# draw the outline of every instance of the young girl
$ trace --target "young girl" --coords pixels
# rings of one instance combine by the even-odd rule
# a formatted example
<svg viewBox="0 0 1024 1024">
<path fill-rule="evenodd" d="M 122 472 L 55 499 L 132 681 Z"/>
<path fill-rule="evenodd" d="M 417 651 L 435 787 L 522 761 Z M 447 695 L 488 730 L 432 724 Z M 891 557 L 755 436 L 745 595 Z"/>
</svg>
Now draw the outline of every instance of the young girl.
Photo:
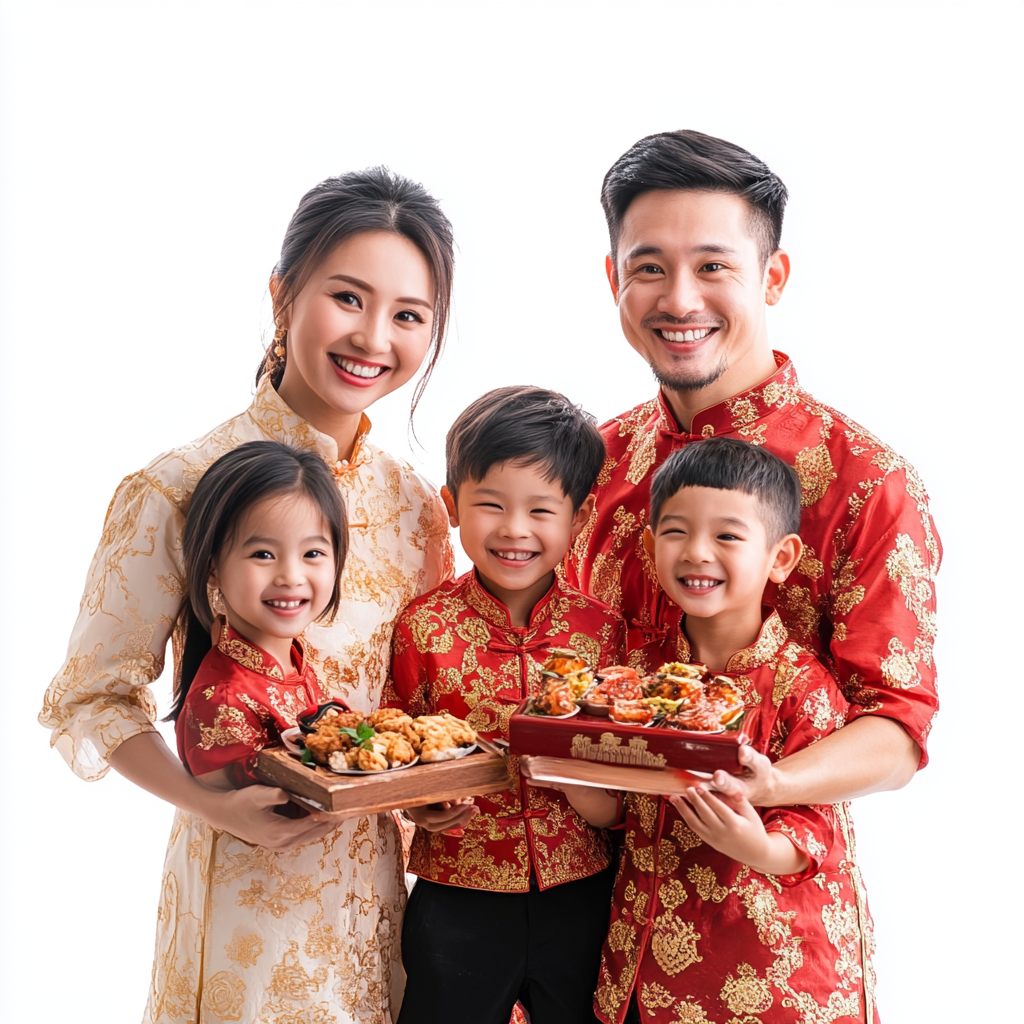
<svg viewBox="0 0 1024 1024">
<path fill-rule="evenodd" d="M 175 691 L 174 710 L 179 755 L 200 784 L 218 792 L 239 788 L 257 781 L 253 771 L 259 749 L 276 742 L 302 710 L 327 698 L 305 656 L 300 635 L 314 620 L 330 620 L 339 607 L 340 577 L 347 546 L 344 510 L 330 471 L 317 454 L 266 441 L 246 443 L 218 459 L 196 486 L 183 536 L 183 555 L 188 583 L 186 609 L 190 636 L 207 641 L 213 627 L 218 640 L 197 666 L 185 662 Z M 166 978 L 161 992 L 155 991 L 149 1012 L 158 1019 L 183 994 L 199 989 L 198 1020 L 332 1019 L 333 991 L 351 986 L 344 961 L 338 958 L 338 885 L 348 853 L 329 836 L 282 853 L 251 847 L 227 833 L 209 832 L 200 851 L 179 857 L 172 838 L 164 880 L 165 901 L 177 914 L 159 916 L 155 974 Z M 179 973 L 176 926 L 184 913 L 197 923 L 196 939 L 203 951 L 202 979 Z M 220 613 L 215 623 L 209 592 Z M 203 878 L 213 864 L 214 879 Z"/>
<path fill-rule="evenodd" d="M 109 767 L 178 808 L 168 852 L 147 1024 L 227 1020 L 321 1021 L 325 1024 L 388 1024 L 405 985 L 397 945 L 405 897 L 399 833 L 391 815 L 354 816 L 339 825 L 318 815 L 293 820 L 273 812 L 288 797 L 279 789 L 257 785 L 222 791 L 201 786 L 168 749 L 154 726 L 156 708 L 148 686 L 162 673 L 167 642 L 173 630 L 176 665 L 198 664 L 203 630 L 176 628 L 184 594 L 181 536 L 192 492 L 215 459 L 249 441 L 274 440 L 319 456 L 331 470 L 349 515 L 349 548 L 338 613 L 331 622 L 311 623 L 304 635 L 305 660 L 329 692 L 363 713 L 376 709 L 388 670 L 393 620 L 410 601 L 452 575 L 446 514 L 434 489 L 407 465 L 370 443 L 366 408 L 409 381 L 426 362 L 413 404 L 436 362 L 448 315 L 453 268 L 451 227 L 435 200 L 420 186 L 380 168 L 328 178 L 305 195 L 292 219 L 270 282 L 276 331 L 263 362 L 251 407 L 192 443 L 166 453 L 122 481 L 110 505 L 64 665 L 48 690 L 40 722 L 52 729 L 52 743 L 82 779 L 99 779 Z M 291 915 L 301 903 L 310 910 L 307 933 L 285 949 L 242 927 L 226 944 L 204 943 L 201 912 L 207 900 L 219 907 L 228 888 L 268 926 Z M 339 855 L 330 900 L 334 918 L 298 880 L 273 886 L 262 872 L 272 853 L 315 841 L 334 829 L 327 843 Z M 264 980 L 268 1017 L 236 1009 L 238 986 L 254 966 Z M 200 365 L 203 339 L 196 329 L 182 355 Z M 274 1011 L 272 1006 L 300 1006 L 306 1009 Z M 335 966 L 326 975 L 323 956 Z"/>
</svg>

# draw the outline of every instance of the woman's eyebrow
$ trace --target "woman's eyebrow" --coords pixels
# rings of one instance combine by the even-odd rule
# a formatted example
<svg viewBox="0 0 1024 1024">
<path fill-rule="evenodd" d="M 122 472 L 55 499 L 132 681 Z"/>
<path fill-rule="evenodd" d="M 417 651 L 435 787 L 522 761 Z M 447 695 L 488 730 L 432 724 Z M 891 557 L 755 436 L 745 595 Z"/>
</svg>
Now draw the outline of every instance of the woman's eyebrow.
<svg viewBox="0 0 1024 1024">
<path fill-rule="evenodd" d="M 329 281 L 334 280 L 343 281 L 354 285 L 370 293 L 374 293 L 375 289 L 369 284 L 359 279 L 343 274 L 336 274 L 328 278 Z M 398 297 L 395 301 L 402 304 L 409 304 L 418 305 L 432 311 L 434 306 L 425 300 L 415 297 L 404 296 Z"/>
</svg>

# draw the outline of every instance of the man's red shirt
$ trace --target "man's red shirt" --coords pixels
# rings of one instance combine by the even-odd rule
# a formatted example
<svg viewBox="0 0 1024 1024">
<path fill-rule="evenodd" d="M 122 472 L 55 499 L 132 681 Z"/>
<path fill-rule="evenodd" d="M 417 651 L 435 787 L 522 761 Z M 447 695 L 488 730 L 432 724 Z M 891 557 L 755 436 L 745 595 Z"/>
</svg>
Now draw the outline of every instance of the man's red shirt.
<svg viewBox="0 0 1024 1024">
<path fill-rule="evenodd" d="M 792 637 L 817 655 L 836 676 L 850 706 L 850 718 L 871 713 L 896 719 L 921 748 L 921 767 L 927 762 L 926 742 L 937 707 L 933 645 L 936 631 L 934 581 L 942 551 L 928 508 L 927 495 L 912 466 L 853 421 L 816 400 L 800 387 L 791 360 L 776 352 L 777 373 L 753 389 L 696 414 L 688 433 L 677 423 L 662 394 L 601 427 L 608 453 L 598 481 L 595 511 L 570 554 L 567 566 L 568 581 L 610 605 L 625 617 L 629 651 L 664 640 L 681 615 L 658 585 L 655 568 L 642 544 L 653 474 L 673 451 L 708 437 L 732 437 L 763 445 L 796 468 L 803 489 L 801 535 L 806 547 L 800 565 L 784 585 L 768 584 L 764 601 L 777 609 Z"/>
</svg>

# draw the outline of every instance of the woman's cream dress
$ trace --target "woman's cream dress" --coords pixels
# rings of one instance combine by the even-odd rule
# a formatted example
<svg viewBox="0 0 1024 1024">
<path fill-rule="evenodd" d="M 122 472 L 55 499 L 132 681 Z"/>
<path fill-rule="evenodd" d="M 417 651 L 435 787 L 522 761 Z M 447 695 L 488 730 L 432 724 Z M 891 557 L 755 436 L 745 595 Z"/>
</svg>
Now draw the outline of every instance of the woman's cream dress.
<svg viewBox="0 0 1024 1024">
<path fill-rule="evenodd" d="M 271 439 L 319 452 L 336 473 L 348 512 L 350 535 L 341 609 L 332 627 L 310 626 L 305 635 L 309 659 L 326 689 L 366 713 L 377 706 L 388 669 L 393 621 L 408 602 L 452 575 L 452 558 L 446 516 L 437 494 L 410 466 L 367 443 L 365 416 L 350 462 L 339 462 L 336 443 L 291 412 L 265 377 L 250 408 L 194 443 L 169 452 L 121 482 L 108 512 L 64 665 L 48 689 L 40 721 L 52 730 L 52 742 L 79 776 L 92 781 L 106 774 L 108 754 L 128 738 L 154 728 L 156 708 L 148 687 L 163 671 L 165 650 L 184 594 L 180 539 L 189 498 L 199 478 L 216 458 L 246 441 Z M 387 813 L 350 819 L 325 838 L 282 855 L 248 845 L 179 810 L 175 818 L 166 858 L 158 916 L 156 954 L 145 1022 L 154 1024 L 233 1021 L 281 1024 L 388 1024 L 396 1015 L 404 980 L 399 957 L 400 922 L 405 900 L 399 832 Z"/>
</svg>

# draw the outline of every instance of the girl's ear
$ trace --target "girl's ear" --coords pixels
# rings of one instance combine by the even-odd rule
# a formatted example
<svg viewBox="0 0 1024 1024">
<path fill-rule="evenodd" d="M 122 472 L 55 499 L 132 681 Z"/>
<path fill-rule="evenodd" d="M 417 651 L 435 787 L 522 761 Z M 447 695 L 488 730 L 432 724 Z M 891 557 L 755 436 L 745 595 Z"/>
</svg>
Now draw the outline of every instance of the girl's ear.
<svg viewBox="0 0 1024 1024">
<path fill-rule="evenodd" d="M 773 583 L 783 583 L 799 563 L 803 552 L 803 546 L 802 542 L 797 534 L 790 534 L 783 537 L 775 547 L 775 558 L 769 573 L 769 578 Z"/>
<path fill-rule="evenodd" d="M 455 499 L 446 485 L 441 487 L 440 494 L 448 513 L 450 525 L 454 528 L 459 527 L 457 508 Z"/>
<path fill-rule="evenodd" d="M 651 528 L 649 525 L 645 527 L 642 535 L 644 548 L 649 557 L 653 560 L 655 556 L 655 539 Z"/>
<path fill-rule="evenodd" d="M 573 518 L 571 530 L 571 540 L 575 540 L 585 527 L 593 512 L 595 501 L 595 494 L 590 494 L 575 513 Z"/>
</svg>

